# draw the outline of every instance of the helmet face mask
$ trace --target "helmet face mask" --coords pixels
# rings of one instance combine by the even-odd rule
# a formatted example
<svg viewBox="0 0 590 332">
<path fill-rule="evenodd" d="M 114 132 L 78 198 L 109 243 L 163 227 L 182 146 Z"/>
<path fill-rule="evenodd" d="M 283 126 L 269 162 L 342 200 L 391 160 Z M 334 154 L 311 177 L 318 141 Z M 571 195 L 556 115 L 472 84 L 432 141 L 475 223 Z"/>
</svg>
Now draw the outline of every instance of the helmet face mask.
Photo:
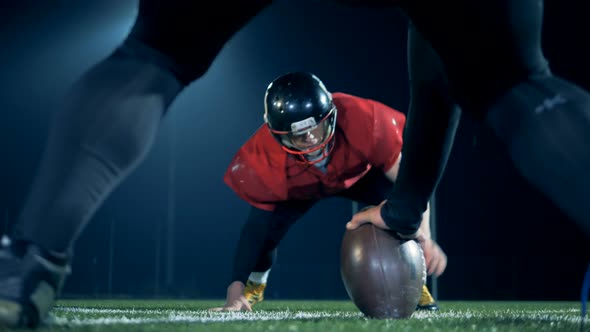
<svg viewBox="0 0 590 332">
<path fill-rule="evenodd" d="M 333 147 L 337 110 L 333 104 L 331 95 L 320 80 L 312 74 L 308 73 L 295 72 L 286 74 L 276 79 L 268 86 L 265 96 L 265 110 L 264 119 L 269 129 L 284 151 L 297 157 L 299 161 L 309 164 L 314 164 L 326 160 Z"/>
<path fill-rule="evenodd" d="M 279 132 L 271 130 L 275 137 L 277 137 L 282 145 L 283 150 L 293 155 L 299 156 L 301 161 L 313 164 L 319 162 L 328 157 L 332 147 L 331 144 L 333 140 L 336 115 L 336 109 L 334 108 L 319 124 L 315 124 L 305 130 L 286 132 Z M 320 154 L 323 158 L 319 158 Z"/>
<path fill-rule="evenodd" d="M 314 125 L 306 130 L 302 131 L 293 131 L 287 134 L 286 137 L 282 137 L 282 142 L 286 145 L 291 146 L 299 150 L 305 151 L 306 150 L 311 149 L 323 143 L 327 135 L 326 135 L 329 129 L 326 121 L 322 121 L 319 125 L 315 124 L 314 118 L 309 118 L 303 121 L 311 120 L 314 124 Z"/>
</svg>

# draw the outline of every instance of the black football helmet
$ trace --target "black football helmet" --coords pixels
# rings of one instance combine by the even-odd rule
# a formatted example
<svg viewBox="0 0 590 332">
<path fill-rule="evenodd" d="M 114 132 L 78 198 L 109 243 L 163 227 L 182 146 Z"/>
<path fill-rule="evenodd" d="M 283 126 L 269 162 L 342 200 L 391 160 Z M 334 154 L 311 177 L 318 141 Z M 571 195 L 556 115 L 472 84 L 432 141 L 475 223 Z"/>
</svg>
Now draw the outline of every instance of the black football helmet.
<svg viewBox="0 0 590 332">
<path fill-rule="evenodd" d="M 301 72 L 290 72 L 279 77 L 269 84 L 265 94 L 264 101 L 265 108 L 264 119 L 271 132 L 281 145 L 284 151 L 298 157 L 299 160 L 309 164 L 315 164 L 327 158 L 333 147 L 337 110 L 333 102 L 331 93 L 325 87 L 321 80 L 311 73 Z"/>
</svg>

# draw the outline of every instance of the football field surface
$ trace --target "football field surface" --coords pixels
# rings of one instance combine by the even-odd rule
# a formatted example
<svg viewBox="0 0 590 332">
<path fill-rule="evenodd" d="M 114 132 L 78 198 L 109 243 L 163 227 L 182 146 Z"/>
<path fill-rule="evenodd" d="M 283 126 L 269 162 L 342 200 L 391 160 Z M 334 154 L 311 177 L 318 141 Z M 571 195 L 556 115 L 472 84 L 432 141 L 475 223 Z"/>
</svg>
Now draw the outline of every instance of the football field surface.
<svg viewBox="0 0 590 332">
<path fill-rule="evenodd" d="M 253 332 L 258 331 L 297 332 L 318 331 L 322 332 L 333 331 L 487 331 L 513 331 L 517 332 L 536 331 L 580 331 L 582 323 L 580 302 L 438 302 L 442 309 L 437 312 L 415 312 L 410 319 L 396 320 L 381 320 L 365 318 L 350 301 L 286 301 L 268 300 L 256 306 L 253 312 L 212 312 L 207 309 L 224 304 L 222 300 L 61 300 L 53 311 L 50 320 L 38 331 L 164 331 L 236 331 Z M 584 332 L 590 331 L 590 323 L 586 317 L 583 327 Z"/>
</svg>

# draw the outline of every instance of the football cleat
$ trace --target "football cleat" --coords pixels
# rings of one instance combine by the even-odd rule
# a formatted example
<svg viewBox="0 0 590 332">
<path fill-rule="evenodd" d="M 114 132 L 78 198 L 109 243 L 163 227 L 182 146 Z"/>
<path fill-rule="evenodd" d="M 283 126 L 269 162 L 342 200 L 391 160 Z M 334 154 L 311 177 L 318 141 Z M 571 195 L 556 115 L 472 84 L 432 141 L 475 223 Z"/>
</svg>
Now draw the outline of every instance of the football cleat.
<svg viewBox="0 0 590 332">
<path fill-rule="evenodd" d="M 250 280 L 247 280 L 246 286 L 244 290 L 244 295 L 247 300 L 251 306 L 253 306 L 263 301 L 264 297 L 264 292 L 266 287 L 266 283 L 257 283 Z"/>
<path fill-rule="evenodd" d="M 440 310 L 436 302 L 432 296 L 431 295 L 426 285 L 424 285 L 422 289 L 422 293 L 419 300 L 416 310 L 436 311 Z"/>
<path fill-rule="evenodd" d="M 35 245 L 29 244 L 20 244 L 0 249 L 0 327 L 19 328 L 37 328 L 47 317 L 49 312 L 52 308 L 65 280 L 66 276 L 70 271 L 67 259 L 55 257 Z"/>
</svg>

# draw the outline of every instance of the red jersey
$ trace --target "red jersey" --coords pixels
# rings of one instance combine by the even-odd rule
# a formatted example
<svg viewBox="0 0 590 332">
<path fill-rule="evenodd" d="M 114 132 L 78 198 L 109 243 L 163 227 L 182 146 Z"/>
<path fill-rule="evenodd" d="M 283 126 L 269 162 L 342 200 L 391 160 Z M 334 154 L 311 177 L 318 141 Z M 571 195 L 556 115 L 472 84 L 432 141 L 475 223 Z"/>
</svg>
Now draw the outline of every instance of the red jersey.
<svg viewBox="0 0 590 332">
<path fill-rule="evenodd" d="M 400 154 L 402 146 L 402 137 L 405 120 L 404 114 L 379 102 L 342 93 L 333 93 L 333 101 L 337 109 L 337 114 L 334 145 L 324 172 L 313 165 L 304 164 L 282 149 L 280 144 L 272 135 L 266 125 L 262 125 L 237 152 L 227 169 L 223 181 L 236 192 L 238 196 L 257 208 L 272 211 L 277 202 L 292 200 L 319 199 L 335 194 L 351 187 L 373 167 L 377 167 L 384 172 L 388 171 L 395 163 Z"/>
</svg>

